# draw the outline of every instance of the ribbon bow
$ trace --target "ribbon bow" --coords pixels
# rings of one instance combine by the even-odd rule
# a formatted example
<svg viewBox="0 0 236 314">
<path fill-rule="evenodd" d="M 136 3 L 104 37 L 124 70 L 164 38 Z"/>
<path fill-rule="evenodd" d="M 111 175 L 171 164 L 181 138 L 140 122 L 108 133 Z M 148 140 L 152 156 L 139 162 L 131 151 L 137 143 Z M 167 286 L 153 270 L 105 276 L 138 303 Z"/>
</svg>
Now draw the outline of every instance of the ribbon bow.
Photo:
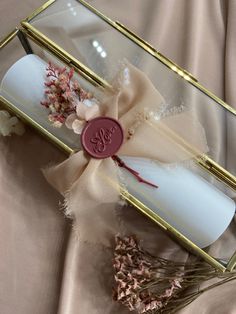
<svg viewBox="0 0 236 314">
<path fill-rule="evenodd" d="M 182 112 L 178 114 L 172 114 L 162 119 L 161 114 L 166 108 L 163 98 L 150 81 L 142 72 L 130 64 L 126 64 L 114 80 L 112 91 L 105 91 L 105 95 L 100 107 L 101 116 L 115 118 L 122 125 L 124 132 L 124 141 L 117 154 L 119 156 L 139 157 L 152 159 L 167 163 L 172 163 L 191 158 L 195 155 L 207 151 L 207 146 L 204 131 L 200 124 L 192 118 L 190 113 Z M 60 164 L 50 168 L 44 171 L 46 178 L 66 199 L 65 213 L 74 219 L 74 226 L 81 240 L 108 246 L 116 233 L 121 232 L 118 217 L 116 211 L 116 206 L 119 201 L 119 179 L 117 163 L 122 162 L 120 157 L 115 158 L 95 159 L 90 156 L 82 149 Z M 189 149 L 190 145 L 195 149 Z"/>
</svg>

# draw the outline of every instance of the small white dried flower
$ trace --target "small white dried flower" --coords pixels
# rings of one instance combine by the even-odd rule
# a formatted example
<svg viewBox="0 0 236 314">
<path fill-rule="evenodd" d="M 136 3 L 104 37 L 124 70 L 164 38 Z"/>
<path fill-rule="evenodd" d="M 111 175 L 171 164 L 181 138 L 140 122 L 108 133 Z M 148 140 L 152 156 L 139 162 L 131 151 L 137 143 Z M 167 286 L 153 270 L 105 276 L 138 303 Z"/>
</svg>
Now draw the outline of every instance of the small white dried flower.
<svg viewBox="0 0 236 314">
<path fill-rule="evenodd" d="M 6 110 L 0 110 L 0 135 L 5 136 L 9 136 L 14 133 L 15 134 L 19 135 L 23 135 L 25 131 L 23 123 L 16 117 L 15 116 L 11 116 Z"/>
<path fill-rule="evenodd" d="M 55 121 L 54 123 L 53 121 L 53 126 L 57 128 L 61 128 L 63 124 L 59 121 Z"/>
</svg>

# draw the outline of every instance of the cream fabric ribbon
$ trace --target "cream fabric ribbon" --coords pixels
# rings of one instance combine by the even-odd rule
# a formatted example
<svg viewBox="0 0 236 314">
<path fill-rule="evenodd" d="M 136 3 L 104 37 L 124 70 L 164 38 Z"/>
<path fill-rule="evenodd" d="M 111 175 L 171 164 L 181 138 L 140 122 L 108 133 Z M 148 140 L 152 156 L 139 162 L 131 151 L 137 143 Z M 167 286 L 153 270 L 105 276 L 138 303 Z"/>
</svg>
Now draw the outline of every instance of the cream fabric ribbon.
<svg viewBox="0 0 236 314">
<path fill-rule="evenodd" d="M 165 102 L 163 98 L 150 81 L 145 74 L 130 64 L 126 64 L 114 80 L 112 91 L 105 91 L 104 101 L 101 105 L 101 115 L 118 119 L 124 130 L 125 141 L 118 153 L 119 156 L 132 156 L 152 159 L 167 163 L 171 163 L 189 159 L 208 150 L 204 130 L 198 121 L 194 120 L 190 112 L 184 112 L 173 114 L 161 119 L 161 115 Z M 65 213 L 74 219 L 74 226 L 81 240 L 110 246 L 114 234 L 121 231 L 115 209 L 119 199 L 119 179 L 116 165 L 112 158 L 102 159 L 93 159 L 83 151 L 79 151 L 62 163 L 44 171 L 45 177 L 57 190 L 65 196 Z M 129 129 L 135 132 L 129 139 Z"/>
</svg>

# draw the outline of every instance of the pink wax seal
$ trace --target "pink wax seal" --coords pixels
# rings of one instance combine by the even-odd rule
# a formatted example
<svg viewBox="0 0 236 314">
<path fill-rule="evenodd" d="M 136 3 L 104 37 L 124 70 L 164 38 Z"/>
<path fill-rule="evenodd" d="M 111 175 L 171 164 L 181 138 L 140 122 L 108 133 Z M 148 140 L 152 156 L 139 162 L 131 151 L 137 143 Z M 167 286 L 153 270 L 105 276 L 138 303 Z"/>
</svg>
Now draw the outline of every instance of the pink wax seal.
<svg viewBox="0 0 236 314">
<path fill-rule="evenodd" d="M 107 117 L 97 117 L 97 118 L 90 120 L 85 126 L 82 132 L 81 137 L 81 143 L 84 150 L 91 156 L 98 159 L 102 159 L 110 157 L 116 154 L 119 149 L 123 143 L 124 135 L 122 127 L 119 122 L 115 119 Z"/>
</svg>

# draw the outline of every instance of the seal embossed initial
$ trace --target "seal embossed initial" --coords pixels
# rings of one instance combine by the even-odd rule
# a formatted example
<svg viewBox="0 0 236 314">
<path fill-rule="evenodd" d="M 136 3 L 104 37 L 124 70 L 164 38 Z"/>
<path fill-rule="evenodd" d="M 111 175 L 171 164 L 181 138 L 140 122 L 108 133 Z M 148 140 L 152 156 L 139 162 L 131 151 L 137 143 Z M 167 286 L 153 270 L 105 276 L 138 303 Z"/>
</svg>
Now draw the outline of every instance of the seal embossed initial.
<svg viewBox="0 0 236 314">
<path fill-rule="evenodd" d="M 91 138 L 90 142 L 94 144 L 94 152 L 97 153 L 101 153 L 105 151 L 108 145 L 112 143 L 112 134 L 116 132 L 117 127 L 115 126 L 109 129 L 105 128 L 101 128 L 98 132 L 97 130 L 95 137 Z"/>
<path fill-rule="evenodd" d="M 106 117 L 100 117 L 93 119 L 87 123 L 82 132 L 81 137 L 81 143 L 84 150 L 91 156 L 95 158 L 101 159 L 113 156 L 119 149 L 123 142 L 124 136 L 122 127 L 118 121 L 112 118 Z"/>
</svg>

